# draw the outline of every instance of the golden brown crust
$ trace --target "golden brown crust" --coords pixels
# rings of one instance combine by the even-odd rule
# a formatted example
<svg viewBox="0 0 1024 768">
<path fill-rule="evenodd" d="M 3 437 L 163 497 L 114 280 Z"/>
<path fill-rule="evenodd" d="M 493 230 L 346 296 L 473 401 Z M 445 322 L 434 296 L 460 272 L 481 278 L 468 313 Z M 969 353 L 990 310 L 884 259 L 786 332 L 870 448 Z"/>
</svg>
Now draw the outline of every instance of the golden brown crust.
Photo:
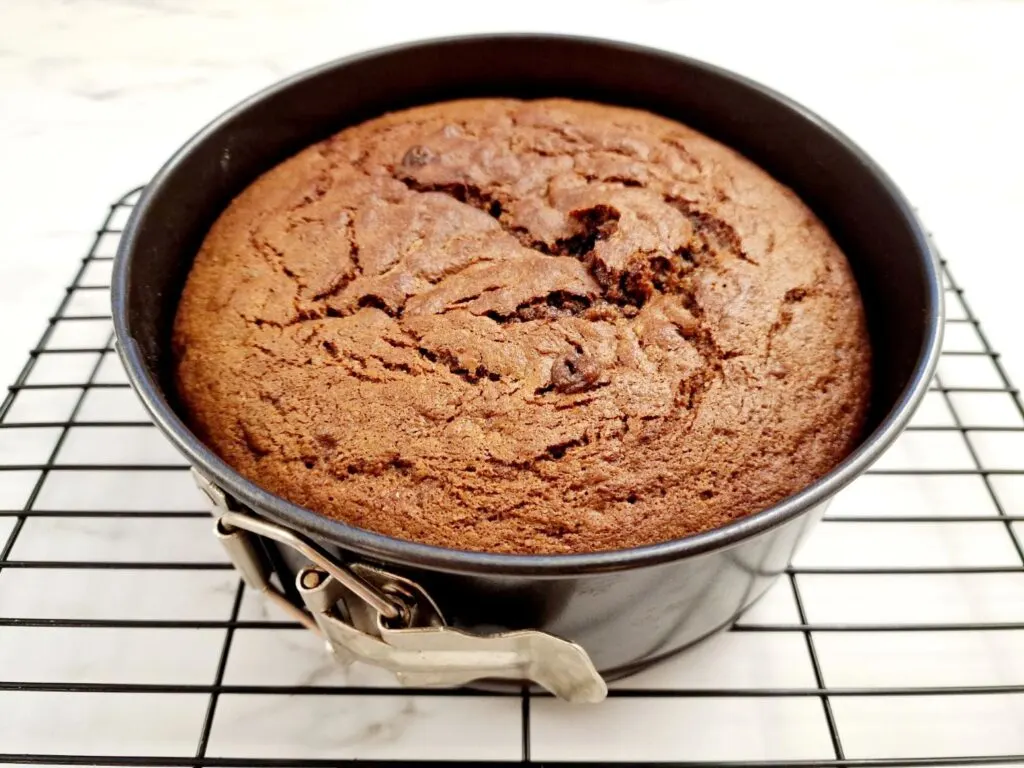
<svg viewBox="0 0 1024 768">
<path fill-rule="evenodd" d="M 174 326 L 178 386 L 192 427 L 223 458 L 255 483 L 316 511 L 380 533 L 452 548 L 514 553 L 567 553 L 625 548 L 672 539 L 712 528 L 776 503 L 826 473 L 852 449 L 863 423 L 869 391 L 869 350 L 861 301 L 845 258 L 824 228 L 794 194 L 736 153 L 675 122 L 634 110 L 563 100 L 525 102 L 494 99 L 437 104 L 391 114 L 341 132 L 272 169 L 238 197 L 211 228 L 188 279 Z"/>
</svg>

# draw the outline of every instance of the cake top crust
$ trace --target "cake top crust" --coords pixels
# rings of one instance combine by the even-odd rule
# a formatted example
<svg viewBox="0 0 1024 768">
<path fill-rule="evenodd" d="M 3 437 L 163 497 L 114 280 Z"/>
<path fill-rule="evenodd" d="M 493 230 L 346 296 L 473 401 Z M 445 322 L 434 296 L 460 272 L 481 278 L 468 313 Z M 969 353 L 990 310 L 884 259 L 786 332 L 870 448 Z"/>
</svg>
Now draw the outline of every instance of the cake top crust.
<svg viewBox="0 0 1024 768">
<path fill-rule="evenodd" d="M 509 553 L 573 553 L 627 548 L 683 537 L 756 512 L 798 491 L 834 467 L 857 444 L 869 398 L 870 354 L 861 301 L 847 261 L 828 232 L 796 195 L 739 154 L 681 124 L 646 112 L 571 100 L 480 99 L 434 104 L 389 114 L 343 131 L 269 170 L 232 202 L 206 236 L 185 285 L 173 333 L 178 389 L 188 423 L 227 462 L 258 485 L 317 512 L 386 535 L 450 548 Z"/>
</svg>

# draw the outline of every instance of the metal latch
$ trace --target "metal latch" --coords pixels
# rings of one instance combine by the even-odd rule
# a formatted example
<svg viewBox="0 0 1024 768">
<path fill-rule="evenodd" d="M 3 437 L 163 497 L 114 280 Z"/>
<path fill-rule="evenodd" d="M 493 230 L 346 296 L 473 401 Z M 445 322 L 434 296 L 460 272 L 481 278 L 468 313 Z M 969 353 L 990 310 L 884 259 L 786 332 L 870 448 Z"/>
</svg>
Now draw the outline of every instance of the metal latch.
<svg viewBox="0 0 1024 768">
<path fill-rule="evenodd" d="M 607 696 L 606 684 L 581 646 L 540 631 L 528 630 L 481 636 L 447 626 L 440 609 L 423 588 L 412 580 L 363 563 L 342 563 L 313 542 L 287 529 L 246 513 L 209 479 L 193 469 L 197 485 L 212 501 L 216 518 L 215 534 L 246 584 L 266 596 L 325 641 L 330 652 L 343 664 L 359 661 L 390 670 L 404 686 L 456 686 L 489 677 L 535 682 L 560 698 L 572 702 L 599 702 Z M 271 584 L 265 560 L 259 553 L 255 537 L 267 538 L 293 549 L 310 563 L 296 575 L 296 587 L 308 610 L 302 610 Z"/>
</svg>

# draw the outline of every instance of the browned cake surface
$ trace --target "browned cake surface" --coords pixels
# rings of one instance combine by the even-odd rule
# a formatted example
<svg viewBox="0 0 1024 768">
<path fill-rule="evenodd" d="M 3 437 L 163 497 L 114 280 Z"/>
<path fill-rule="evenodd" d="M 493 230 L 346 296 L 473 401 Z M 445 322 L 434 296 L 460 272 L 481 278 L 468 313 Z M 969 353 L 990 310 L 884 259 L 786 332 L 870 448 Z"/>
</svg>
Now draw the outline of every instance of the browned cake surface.
<svg viewBox="0 0 1024 768">
<path fill-rule="evenodd" d="M 308 508 L 376 532 L 453 548 L 522 553 L 563 553 L 623 548 L 682 537 L 760 510 L 803 487 L 833 467 L 854 445 L 863 421 L 869 389 L 869 351 L 860 298 L 845 259 L 826 231 L 796 196 L 736 153 L 677 123 L 637 111 L 571 101 L 482 100 L 439 104 L 393 114 L 344 131 L 268 172 L 234 201 L 208 234 L 186 284 L 174 330 L 179 389 L 192 427 L 222 457 L 255 483 Z"/>
</svg>

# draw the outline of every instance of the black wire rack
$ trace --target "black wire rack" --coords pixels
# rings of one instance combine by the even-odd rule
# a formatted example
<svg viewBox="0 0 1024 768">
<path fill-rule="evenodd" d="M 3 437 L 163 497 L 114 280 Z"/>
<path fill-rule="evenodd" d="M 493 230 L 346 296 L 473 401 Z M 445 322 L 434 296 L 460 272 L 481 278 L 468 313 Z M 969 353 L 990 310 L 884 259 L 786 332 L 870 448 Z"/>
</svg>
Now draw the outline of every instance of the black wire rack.
<svg viewBox="0 0 1024 768">
<path fill-rule="evenodd" d="M 28 361 L 0 407 L 0 765 L 273 766 L 458 762 L 773 766 L 794 765 L 883 766 L 1024 764 L 1024 407 L 945 262 L 948 313 L 945 348 L 934 384 L 906 433 L 874 468 L 840 495 L 785 575 L 732 629 L 653 669 L 612 685 L 608 701 L 594 707 L 572 707 L 538 694 L 400 688 L 374 669 L 336 667 L 313 636 L 246 590 L 213 542 L 209 514 L 183 462 L 145 417 L 113 353 L 108 298 L 110 267 L 119 234 L 139 190 L 115 203 Z"/>
</svg>

